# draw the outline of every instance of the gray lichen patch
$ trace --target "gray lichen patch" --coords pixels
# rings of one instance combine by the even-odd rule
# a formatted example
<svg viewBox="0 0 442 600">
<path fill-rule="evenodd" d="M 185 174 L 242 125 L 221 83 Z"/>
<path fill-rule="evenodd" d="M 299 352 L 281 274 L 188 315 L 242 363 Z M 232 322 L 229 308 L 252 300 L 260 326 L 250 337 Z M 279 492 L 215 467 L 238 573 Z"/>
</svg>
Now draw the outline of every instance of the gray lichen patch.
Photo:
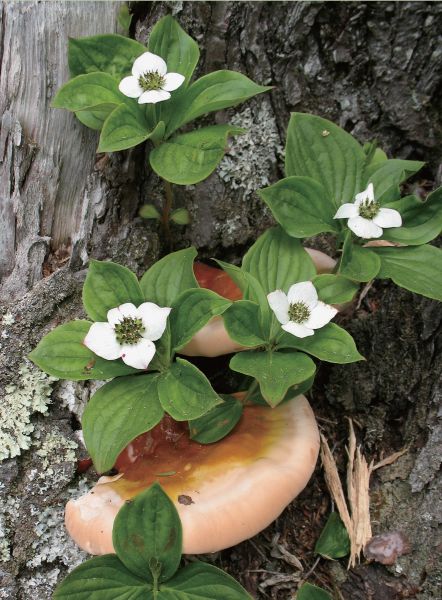
<svg viewBox="0 0 442 600">
<path fill-rule="evenodd" d="M 32 545 L 32 558 L 26 562 L 28 567 L 39 567 L 44 564 L 61 564 L 70 571 L 72 569 L 88 558 L 87 552 L 82 552 L 69 536 L 64 525 L 64 512 L 65 500 L 54 506 L 50 506 L 38 515 L 38 520 L 34 528 L 36 538 Z"/>
<path fill-rule="evenodd" d="M 6 327 L 7 327 L 14 324 L 15 323 L 15 319 L 13 315 L 10 311 L 9 311 L 5 313 L 2 318 L 2 325 Z"/>
<path fill-rule="evenodd" d="M 59 578 L 61 569 L 57 567 L 45 570 L 41 570 L 37 573 L 28 575 L 21 578 L 19 583 L 20 595 L 21 598 L 34 598 L 40 600 L 51 600 L 54 590 Z"/>
<path fill-rule="evenodd" d="M 60 381 L 56 388 L 56 396 L 60 401 L 62 406 L 66 407 L 79 421 L 90 397 L 101 387 L 107 382 L 101 381 L 90 380 L 84 382 Z"/>
<path fill-rule="evenodd" d="M 28 473 L 28 480 L 40 479 L 42 483 L 39 486 L 37 481 L 37 488 L 43 486 L 41 493 L 47 491 L 44 487 L 52 485 L 51 479 L 56 478 L 58 485 L 69 482 L 72 477 L 72 466 L 76 459 L 77 442 L 64 436 L 57 428 L 46 434 L 42 441 L 36 440 L 33 445 L 37 447 L 35 451 L 35 456 L 40 458 L 38 469 L 31 469 Z M 40 438 L 40 432 L 36 431 L 35 438 Z"/>
<path fill-rule="evenodd" d="M 282 160 L 284 152 L 274 116 L 268 101 L 261 101 L 258 109 L 252 110 L 251 106 L 246 106 L 243 110 L 235 112 L 230 121 L 233 125 L 246 129 L 243 135 L 237 136 L 219 166 L 217 171 L 222 180 L 228 184 L 232 190 L 243 190 L 243 198 L 245 199 L 258 189 L 267 186 L 272 182 L 276 164 Z"/>
<path fill-rule="evenodd" d="M 9 561 L 11 556 L 10 543 L 10 536 L 13 522 L 19 510 L 20 503 L 18 498 L 14 496 L 8 496 L 2 493 L 4 490 L 4 484 L 0 482 L 0 563 Z"/>
<path fill-rule="evenodd" d="M 0 407 L 0 460 L 20 455 L 21 451 L 29 449 L 31 442 L 31 434 L 35 429 L 30 417 L 35 413 L 47 414 L 48 406 L 51 400 L 52 384 L 57 378 L 46 375 L 26 361 L 19 368 L 17 381 L 6 386 L 6 392 Z"/>
</svg>

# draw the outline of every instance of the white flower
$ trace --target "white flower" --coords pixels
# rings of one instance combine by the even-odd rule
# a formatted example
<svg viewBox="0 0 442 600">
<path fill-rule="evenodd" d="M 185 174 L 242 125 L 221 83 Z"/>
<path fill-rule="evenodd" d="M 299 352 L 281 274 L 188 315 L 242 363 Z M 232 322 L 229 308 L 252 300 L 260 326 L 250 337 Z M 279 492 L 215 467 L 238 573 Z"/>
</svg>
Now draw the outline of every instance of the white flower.
<svg viewBox="0 0 442 600">
<path fill-rule="evenodd" d="M 156 352 L 154 341 L 160 339 L 165 330 L 168 316 L 172 308 L 167 307 L 160 307 L 156 304 L 151 302 L 145 302 L 137 308 L 131 303 L 126 303 L 108 311 L 107 316 L 108 322 L 97 322 L 92 325 L 84 341 L 85 345 L 97 355 L 107 360 L 113 360 L 120 358 L 128 365 L 137 369 L 146 369 Z"/>
<path fill-rule="evenodd" d="M 323 327 L 337 314 L 337 309 L 318 300 L 317 292 L 312 282 L 308 281 L 294 284 L 290 288 L 287 295 L 281 290 L 277 290 L 268 294 L 267 298 L 271 308 L 282 326 L 282 329 L 295 336 L 301 338 L 313 335 L 315 330 Z"/>
<path fill-rule="evenodd" d="M 153 103 L 168 100 L 171 96 L 170 92 L 175 90 L 183 84 L 185 77 L 178 73 L 167 73 L 167 66 L 165 61 L 161 57 L 149 52 L 145 52 L 134 61 L 132 69 L 132 76 L 125 77 L 120 81 L 119 90 L 125 95 L 131 98 L 138 98 L 138 104 Z"/>
<path fill-rule="evenodd" d="M 396 210 L 388 208 L 381 208 L 379 204 L 374 197 L 373 183 L 369 183 L 368 187 L 362 192 L 356 195 L 354 203 L 345 203 L 339 208 L 334 217 L 335 219 L 344 218 L 348 218 L 347 226 L 358 236 L 365 239 L 382 237 L 383 232 L 383 228 L 400 227 L 402 224 L 402 219 L 400 213 Z"/>
</svg>

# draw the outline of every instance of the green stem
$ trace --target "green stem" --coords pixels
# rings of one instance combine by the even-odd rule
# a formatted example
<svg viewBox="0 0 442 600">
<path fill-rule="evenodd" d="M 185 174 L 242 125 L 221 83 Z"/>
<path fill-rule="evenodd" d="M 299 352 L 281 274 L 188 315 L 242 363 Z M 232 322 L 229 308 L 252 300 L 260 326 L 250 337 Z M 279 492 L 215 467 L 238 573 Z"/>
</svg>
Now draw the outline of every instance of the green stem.
<svg viewBox="0 0 442 600">
<path fill-rule="evenodd" d="M 170 229 L 170 215 L 173 205 L 173 193 L 171 183 L 163 179 L 164 186 L 166 198 L 163 207 L 161 222 L 165 236 L 170 248 L 172 245 L 172 241 Z"/>
<path fill-rule="evenodd" d="M 243 403 L 245 405 L 247 404 L 250 397 L 256 390 L 258 387 L 258 381 L 255 379 L 254 379 L 249 388 L 244 398 Z"/>
<path fill-rule="evenodd" d="M 153 600 L 157 600 L 159 592 L 158 581 L 159 577 L 159 573 L 155 571 L 152 573 L 153 577 L 152 590 L 153 596 Z"/>
</svg>

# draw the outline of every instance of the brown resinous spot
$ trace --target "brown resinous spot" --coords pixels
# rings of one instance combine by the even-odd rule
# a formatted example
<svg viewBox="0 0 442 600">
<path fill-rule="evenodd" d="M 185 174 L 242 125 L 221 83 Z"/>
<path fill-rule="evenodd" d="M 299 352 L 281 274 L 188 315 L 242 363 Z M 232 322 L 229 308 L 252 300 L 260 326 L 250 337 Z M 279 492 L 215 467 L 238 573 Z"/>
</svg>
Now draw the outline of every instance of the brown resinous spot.
<svg viewBox="0 0 442 600">
<path fill-rule="evenodd" d="M 121 345 L 125 344 L 130 345 L 136 344 L 142 336 L 141 334 L 145 331 L 141 318 L 129 317 L 124 317 L 121 321 L 114 326 L 114 328 L 117 340 Z"/>
<path fill-rule="evenodd" d="M 359 215 L 366 219 L 372 219 L 379 213 L 380 207 L 379 203 L 375 201 L 371 201 L 367 199 L 362 202 L 359 206 Z"/>
<path fill-rule="evenodd" d="M 304 323 L 310 316 L 311 312 L 307 304 L 302 301 L 298 301 L 300 302 L 291 303 L 288 311 L 289 317 L 292 322 L 300 324 Z"/>
<path fill-rule="evenodd" d="M 162 89 L 165 83 L 165 77 L 157 71 L 151 71 L 143 74 L 139 76 L 138 82 L 141 88 L 145 91 L 149 91 Z"/>
</svg>

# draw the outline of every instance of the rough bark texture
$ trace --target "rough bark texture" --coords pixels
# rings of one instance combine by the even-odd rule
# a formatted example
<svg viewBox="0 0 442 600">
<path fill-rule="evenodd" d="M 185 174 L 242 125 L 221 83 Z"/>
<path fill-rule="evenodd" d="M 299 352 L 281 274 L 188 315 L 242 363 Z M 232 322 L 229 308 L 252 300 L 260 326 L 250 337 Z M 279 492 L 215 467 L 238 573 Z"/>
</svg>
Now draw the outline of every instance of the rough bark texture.
<svg viewBox="0 0 442 600">
<path fill-rule="evenodd" d="M 85 486 L 85 476 L 75 476 L 76 458 L 84 454 L 75 435 L 81 410 L 94 386 L 50 381 L 24 358 L 42 336 L 55 325 L 81 314 L 80 291 L 89 257 L 115 259 L 141 273 L 161 252 L 161 239 L 153 225 L 136 217 L 139 205 L 146 201 L 159 201 L 162 191 L 155 176 L 145 169 L 145 148 L 107 156 L 95 156 L 97 137 L 68 114 L 48 107 L 55 90 L 67 79 L 66 37 L 115 31 L 119 3 L 9 2 L 3 2 L 0 14 L 0 198 L 0 265 L 3 312 L 0 367 L 2 389 L 0 453 L 7 458 L 0 465 L 0 599 L 49 598 L 57 581 L 85 556 L 68 540 L 61 526 L 64 500 Z M 133 35 L 144 43 L 156 19 L 171 10 L 190 34 L 198 40 L 203 51 L 198 74 L 225 67 L 240 70 L 259 82 L 277 86 L 273 92 L 215 118 L 249 127 L 249 133 L 235 141 L 216 174 L 198 186 L 177 189 L 177 203 L 187 206 L 194 220 L 188 228 L 174 231 L 176 248 L 195 243 L 203 257 L 214 256 L 235 260 L 272 220 L 253 191 L 282 176 L 281 152 L 290 111 L 310 111 L 335 120 L 364 141 L 376 138 L 389 154 L 429 161 L 429 167 L 414 185 L 424 187 L 423 177 L 437 181 L 441 137 L 441 45 L 442 5 L 428 2 L 340 3 L 220 2 L 134 3 Z M 410 451 L 394 465 L 379 471 L 372 480 L 372 515 L 375 534 L 397 528 L 409 536 L 413 551 L 390 569 L 365 564 L 347 574 L 344 564 L 320 562 L 308 580 L 331 589 L 337 598 L 362 599 L 439 598 L 442 582 L 438 528 L 442 519 L 440 465 L 442 430 L 440 421 L 441 315 L 438 305 L 381 281 L 371 288 L 358 309 L 352 307 L 342 318 L 368 362 L 344 367 L 323 365 L 311 397 L 326 434 L 334 441 L 337 456 L 345 460 L 346 416 L 352 416 L 359 425 L 358 436 L 368 457 L 376 458 L 407 445 Z M 241 579 L 255 598 L 290 599 L 314 562 L 313 547 L 330 507 L 319 468 L 310 486 L 267 531 L 251 541 L 211 558 L 214 562 Z M 302 560 L 304 571 L 297 570 L 295 556 Z M 327 250 L 326 238 L 315 242 Z"/>
</svg>

